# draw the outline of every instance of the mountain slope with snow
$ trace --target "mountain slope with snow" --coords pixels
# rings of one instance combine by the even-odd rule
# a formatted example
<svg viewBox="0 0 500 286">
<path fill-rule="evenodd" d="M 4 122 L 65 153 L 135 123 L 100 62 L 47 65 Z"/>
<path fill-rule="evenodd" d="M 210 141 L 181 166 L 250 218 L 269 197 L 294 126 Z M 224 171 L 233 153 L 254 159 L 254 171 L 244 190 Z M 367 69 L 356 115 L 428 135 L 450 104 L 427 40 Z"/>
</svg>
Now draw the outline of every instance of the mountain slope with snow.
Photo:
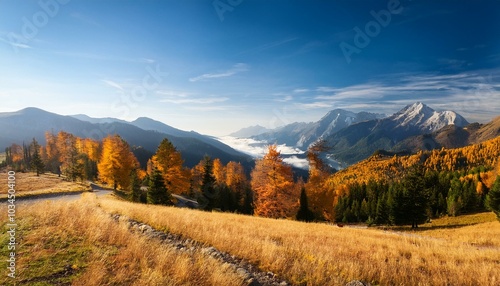
<svg viewBox="0 0 500 286">
<path fill-rule="evenodd" d="M 329 112 L 317 122 L 303 123 L 293 123 L 253 137 L 254 139 L 266 141 L 270 143 L 284 144 L 305 150 L 313 143 L 320 139 L 324 139 L 341 130 L 355 123 L 371 120 L 384 117 L 386 115 L 364 112 L 356 113 L 340 109 L 336 109 Z"/>
<path fill-rule="evenodd" d="M 454 125 L 462 127 L 468 124 L 467 120 L 455 112 L 453 111 L 436 111 L 428 106 L 420 102 L 417 102 L 404 108 L 392 116 L 387 119 L 393 121 L 398 124 L 394 128 L 403 127 L 416 128 L 424 132 L 431 133 L 449 125 Z"/>
<path fill-rule="evenodd" d="M 351 125 L 336 133 L 330 136 L 326 139 L 333 150 L 329 157 L 346 164 L 353 164 L 370 156 L 374 152 L 379 149 L 390 150 L 400 142 L 414 136 L 429 134 L 451 125 L 459 127 L 463 127 L 468 124 L 467 120 L 460 115 L 453 111 L 437 111 L 422 103 L 418 102 L 405 107 L 398 112 L 386 118 L 373 120 Z M 398 149 L 402 149 L 400 145 Z"/>
</svg>

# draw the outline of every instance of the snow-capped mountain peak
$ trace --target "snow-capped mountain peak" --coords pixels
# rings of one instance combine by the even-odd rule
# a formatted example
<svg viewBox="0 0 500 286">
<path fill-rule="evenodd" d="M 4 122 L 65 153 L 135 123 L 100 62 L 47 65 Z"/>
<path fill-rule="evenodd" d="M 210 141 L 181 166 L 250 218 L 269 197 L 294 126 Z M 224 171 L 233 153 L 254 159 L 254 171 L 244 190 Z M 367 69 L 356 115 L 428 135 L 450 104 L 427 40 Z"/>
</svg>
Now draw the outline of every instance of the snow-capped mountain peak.
<svg viewBox="0 0 500 286">
<path fill-rule="evenodd" d="M 436 131 L 448 125 L 456 125 L 462 127 L 468 124 L 467 120 L 455 112 L 453 111 L 436 111 L 428 106 L 420 102 L 415 103 L 407 106 L 392 116 L 391 115 L 391 120 L 397 123 L 397 126 L 410 128 L 413 127 L 429 133 Z"/>
</svg>

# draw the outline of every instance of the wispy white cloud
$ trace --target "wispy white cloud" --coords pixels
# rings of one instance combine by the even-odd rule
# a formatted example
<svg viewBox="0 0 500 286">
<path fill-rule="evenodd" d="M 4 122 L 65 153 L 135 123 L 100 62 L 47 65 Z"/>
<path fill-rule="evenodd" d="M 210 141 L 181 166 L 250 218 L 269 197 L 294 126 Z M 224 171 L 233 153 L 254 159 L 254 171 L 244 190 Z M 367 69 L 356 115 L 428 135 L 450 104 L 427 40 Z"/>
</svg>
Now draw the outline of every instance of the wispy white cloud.
<svg viewBox="0 0 500 286">
<path fill-rule="evenodd" d="M 342 99 L 357 98 L 377 98 L 381 97 L 384 93 L 385 89 L 378 84 L 361 84 L 359 85 L 355 85 L 342 88 L 332 89 L 328 90 L 333 94 L 329 95 L 320 95 L 315 98 L 318 99 L 327 99 L 325 100 L 333 99 L 338 100 Z"/>
<path fill-rule="evenodd" d="M 198 76 L 189 79 L 190 82 L 194 82 L 202 80 L 212 79 L 219 78 L 229 77 L 241 72 L 247 71 L 248 70 L 248 66 L 246 64 L 242 63 L 237 63 L 231 68 L 225 71 L 218 72 L 212 73 L 208 73 Z"/>
<path fill-rule="evenodd" d="M 160 100 L 160 102 L 178 104 L 196 104 L 200 105 L 205 104 L 211 104 L 224 102 L 230 99 L 226 97 L 209 97 L 207 98 L 165 98 Z"/>
<path fill-rule="evenodd" d="M 151 64 L 156 63 L 156 60 L 148 58 L 140 58 L 139 60 L 144 62 L 145 63 Z"/>
<path fill-rule="evenodd" d="M 321 87 L 317 87 L 316 90 L 318 92 L 333 92 L 337 90 L 337 88 L 325 86 L 319 86 Z"/>
<path fill-rule="evenodd" d="M 454 74 L 407 74 L 384 78 L 379 81 L 349 86 L 340 88 L 323 86 L 315 88 L 316 95 L 301 103 L 296 103 L 297 108 L 303 110 L 342 108 L 353 110 L 379 112 L 390 114 L 405 105 L 418 101 L 422 101 L 436 108 L 455 110 L 471 121 L 487 121 L 497 114 L 498 110 L 493 110 L 491 106 L 500 106 L 500 70 L 483 70 L 485 71 L 466 72 Z"/>
<path fill-rule="evenodd" d="M 205 112 L 218 111 L 222 111 L 226 112 L 230 111 L 241 110 L 243 106 L 231 105 L 225 105 L 227 104 L 219 105 L 221 104 L 213 105 L 207 105 L 201 104 L 199 105 L 185 105 L 184 104 L 183 109 L 194 111 L 201 111 Z"/>
<path fill-rule="evenodd" d="M 307 103 L 297 103 L 296 106 L 300 109 L 325 109 L 332 108 L 333 104 L 325 101 L 315 101 L 317 102 Z"/>
<path fill-rule="evenodd" d="M 274 101 L 279 102 L 288 102 L 293 100 L 293 96 L 290 95 L 286 95 L 286 96 L 279 98 L 274 99 Z"/>
<path fill-rule="evenodd" d="M 17 48 L 26 49 L 30 49 L 33 47 L 25 43 L 28 41 L 23 37 L 14 33 L 10 33 L 7 39 L 2 37 L 0 37 L 0 41 L 1 41 L 10 45 L 13 47 Z"/>
<path fill-rule="evenodd" d="M 122 91 L 124 90 L 123 86 L 114 81 L 110 80 L 108 80 L 102 79 L 104 80 L 100 80 L 104 83 L 109 86 L 119 90 Z"/>
<path fill-rule="evenodd" d="M 175 97 L 173 98 L 179 97 L 183 97 L 181 98 L 187 97 L 193 95 L 193 93 L 185 92 L 185 91 L 167 90 L 160 90 L 156 91 L 156 94 L 163 96 L 170 97 Z"/>
<path fill-rule="evenodd" d="M 148 58 L 130 58 L 118 57 L 111 55 L 105 55 L 89 53 L 76 51 L 53 51 L 52 53 L 56 55 L 67 57 L 84 59 L 104 61 L 111 61 L 131 63 L 138 64 L 151 64 L 156 63 L 156 60 Z"/>
<path fill-rule="evenodd" d="M 309 91 L 309 89 L 301 88 L 303 89 L 294 89 L 293 92 L 296 93 L 304 93 Z"/>
</svg>

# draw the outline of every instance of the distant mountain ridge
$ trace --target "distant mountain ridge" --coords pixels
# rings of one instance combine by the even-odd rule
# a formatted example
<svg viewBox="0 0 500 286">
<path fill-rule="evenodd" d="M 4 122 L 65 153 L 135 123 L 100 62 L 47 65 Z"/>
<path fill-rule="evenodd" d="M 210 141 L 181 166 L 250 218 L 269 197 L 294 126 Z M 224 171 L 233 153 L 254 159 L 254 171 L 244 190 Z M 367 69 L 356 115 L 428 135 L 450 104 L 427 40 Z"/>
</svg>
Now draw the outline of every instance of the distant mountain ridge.
<svg viewBox="0 0 500 286">
<path fill-rule="evenodd" d="M 333 167 L 344 167 L 370 157 L 377 149 L 392 152 L 414 153 L 420 150 L 429 150 L 443 147 L 448 148 L 455 148 L 478 143 L 500 136 L 500 116 L 488 124 L 470 123 L 455 111 L 437 111 L 422 103 L 418 102 L 409 105 L 387 118 L 380 114 L 362 112 L 356 113 L 339 109 L 330 111 L 317 122 L 303 123 L 294 123 L 251 137 L 254 139 L 296 147 L 304 150 L 311 144 L 323 138 L 332 149 L 326 155 Z M 27 108 L 19 111 L 0 113 L 0 150 L 14 143 L 30 142 L 33 137 L 44 145 L 46 131 L 57 133 L 60 129 L 82 137 L 101 139 L 109 134 L 118 134 L 128 141 L 131 146 L 141 146 L 143 157 L 147 157 L 148 152 L 153 153 L 163 138 L 168 138 L 182 154 L 187 166 L 194 167 L 206 154 L 226 162 L 230 160 L 251 163 L 252 159 L 247 155 L 234 149 L 214 138 L 191 131 L 180 130 L 150 118 L 142 117 L 130 122 L 113 118 L 92 118 L 85 115 L 65 116 L 52 113 L 36 108 Z M 255 126 L 245 131 L 251 133 L 258 130 L 262 126 Z"/>
<path fill-rule="evenodd" d="M 89 117 L 85 115 L 74 115 L 86 121 L 100 123 L 120 123 L 129 124 L 147 131 L 154 131 L 182 138 L 191 138 L 196 139 L 215 147 L 229 154 L 236 156 L 240 156 L 242 153 L 224 144 L 210 136 L 200 134 L 196 132 L 192 131 L 184 131 L 173 127 L 156 120 L 146 117 L 140 117 L 135 120 L 130 122 L 114 118 L 95 118 Z"/>
<path fill-rule="evenodd" d="M 271 144 L 284 144 L 305 150 L 313 143 L 321 139 L 326 141 L 332 150 L 326 156 L 334 168 L 342 168 L 369 157 L 374 151 L 381 150 L 403 152 L 415 152 L 422 149 L 442 146 L 459 147 L 475 142 L 468 139 L 478 135 L 463 129 L 470 124 L 466 119 L 456 112 L 447 110 L 438 112 L 420 101 L 404 107 L 399 111 L 389 116 L 382 114 L 363 112 L 357 113 L 340 109 L 336 109 L 329 112 L 317 122 L 297 122 L 251 137 L 253 139 L 265 141 Z M 438 136 L 430 142 L 429 137 L 433 135 Z M 448 129 L 448 136 L 443 135 Z M 483 138 L 490 138 L 488 135 Z"/>
<path fill-rule="evenodd" d="M 94 118 L 84 114 L 78 114 L 76 115 L 70 115 L 70 116 L 79 120 L 88 122 L 96 124 L 103 123 L 113 123 L 115 122 L 128 123 L 127 121 L 118 119 L 116 118 L 109 117 L 101 118 Z"/>
<path fill-rule="evenodd" d="M 333 150 L 330 155 L 330 157 L 349 165 L 355 163 L 368 157 L 374 152 L 379 149 L 390 150 L 399 143 L 411 137 L 432 133 L 451 125 L 462 128 L 469 124 L 467 120 L 457 113 L 453 111 L 436 111 L 423 103 L 418 102 L 405 107 L 398 112 L 386 118 L 367 121 L 351 125 L 325 139 Z M 404 146 L 398 149 L 405 149 Z"/>
<path fill-rule="evenodd" d="M 464 127 L 453 125 L 446 126 L 439 130 L 429 134 L 410 137 L 402 141 L 392 148 L 393 151 L 405 151 L 410 153 L 414 153 L 420 150 L 428 150 L 444 148 L 458 148 L 474 144 L 478 144 L 483 142 L 500 136 L 500 117 L 496 117 L 491 122 L 484 124 L 474 123 L 467 125 Z"/>
<path fill-rule="evenodd" d="M 84 138 L 102 139 L 109 134 L 118 134 L 132 146 L 140 146 L 150 152 L 155 152 L 159 144 L 164 138 L 168 138 L 182 154 L 186 166 L 193 167 L 206 155 L 221 159 L 225 164 L 229 161 L 238 161 L 245 165 L 251 165 L 252 160 L 250 156 L 237 151 L 226 145 L 209 137 L 193 132 L 182 131 L 166 125 L 157 125 L 166 131 L 171 127 L 171 134 L 155 130 L 145 130 L 125 121 L 107 118 L 101 123 L 93 123 L 70 116 L 65 116 L 30 107 L 16 112 L 0 113 L 0 147 L 0 151 L 14 143 L 21 144 L 25 142 L 29 142 L 35 137 L 41 144 L 45 144 L 45 131 L 56 133 L 60 131 L 65 131 Z M 78 116 L 91 121 L 100 119 Z"/>
<path fill-rule="evenodd" d="M 268 132 L 272 130 L 259 125 L 255 125 L 255 126 L 246 127 L 239 130 L 228 135 L 230 136 L 240 138 L 251 138 L 249 137 L 260 135 L 267 132 Z"/>
<path fill-rule="evenodd" d="M 305 150 L 313 143 L 320 139 L 323 139 L 355 123 L 385 117 L 385 114 L 379 114 L 364 112 L 355 113 L 341 109 L 336 109 L 329 112 L 317 122 L 304 123 L 302 122 L 293 123 L 256 136 L 251 137 L 258 140 L 264 140 L 270 143 L 285 144 Z"/>
</svg>

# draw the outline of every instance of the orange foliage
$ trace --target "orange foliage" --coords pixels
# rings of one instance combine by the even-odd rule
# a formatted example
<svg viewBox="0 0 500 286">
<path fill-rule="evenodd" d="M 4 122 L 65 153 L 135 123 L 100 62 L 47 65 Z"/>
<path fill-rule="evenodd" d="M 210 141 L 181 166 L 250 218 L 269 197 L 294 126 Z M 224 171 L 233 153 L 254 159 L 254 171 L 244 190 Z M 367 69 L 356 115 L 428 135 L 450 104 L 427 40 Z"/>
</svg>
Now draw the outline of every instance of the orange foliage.
<svg viewBox="0 0 500 286">
<path fill-rule="evenodd" d="M 247 180 L 243 166 L 239 163 L 237 163 L 232 161 L 227 164 L 226 168 L 226 182 L 225 180 L 226 185 L 230 187 L 232 189 L 238 189 L 242 187 L 240 186 L 244 186 L 248 183 Z"/>
<path fill-rule="evenodd" d="M 190 170 L 183 167 L 183 161 L 180 152 L 178 152 L 174 146 L 166 137 L 160 144 L 155 155 L 152 158 L 152 163 L 161 173 L 167 188 L 171 193 L 180 194 L 189 190 L 190 182 Z"/>
<path fill-rule="evenodd" d="M 17 163 L 17 162 L 21 162 L 23 159 L 23 149 L 20 145 L 16 144 L 12 144 L 10 148 L 11 158 L 12 156 L 12 162 Z"/>
<path fill-rule="evenodd" d="M 329 175 L 327 170 L 327 166 L 320 157 L 320 153 L 327 151 L 324 141 L 319 141 L 319 142 L 310 147 L 307 153 L 307 158 L 309 162 L 309 180 L 305 185 L 308 198 L 309 207 L 316 217 L 322 217 L 328 220 L 333 219 L 333 212 L 334 196 L 333 189 L 326 186 L 326 181 Z"/>
<path fill-rule="evenodd" d="M 201 191 L 202 179 L 204 171 L 204 160 L 201 160 L 198 164 L 191 169 L 190 177 L 191 179 L 191 188 L 195 191 L 199 192 Z"/>
<path fill-rule="evenodd" d="M 98 141 L 87 138 L 83 139 L 81 138 L 77 138 L 76 145 L 77 143 L 77 148 L 79 152 L 87 155 L 90 160 L 95 161 L 97 162 L 100 158 L 100 154 L 101 152 L 100 148 L 100 144 Z"/>
<path fill-rule="evenodd" d="M 60 157 L 59 151 L 57 147 L 57 137 L 53 134 L 47 131 L 45 134 L 46 140 L 45 154 L 46 158 L 41 158 L 45 161 L 59 161 L 59 155 Z"/>
<path fill-rule="evenodd" d="M 293 185 L 293 179 L 292 170 L 290 166 L 284 164 L 282 159 L 275 145 L 270 145 L 267 154 L 261 159 L 256 161 L 256 165 L 251 175 L 251 186 L 255 193 L 254 206 L 254 213 L 259 216 L 275 218 L 285 218 L 295 214 L 298 206 L 298 199 L 299 195 Z"/>
<path fill-rule="evenodd" d="M 213 160 L 213 173 L 216 180 L 216 184 L 221 185 L 226 182 L 226 171 L 224 166 L 220 160 L 220 159 L 217 158 Z"/>
<path fill-rule="evenodd" d="M 328 178 L 328 182 L 333 185 L 338 186 L 343 184 L 347 185 L 353 182 L 363 183 L 367 183 L 371 180 L 378 182 L 383 180 L 388 181 L 396 181 L 400 179 L 406 169 L 421 162 L 426 169 L 438 171 L 450 171 L 464 169 L 468 169 L 479 166 L 494 167 L 500 162 L 500 137 L 498 137 L 479 144 L 453 149 L 445 149 L 429 151 L 421 151 L 414 155 L 406 156 L 401 156 L 385 157 L 381 155 L 376 155 L 336 173 Z M 483 180 L 486 186 L 490 187 L 490 180 Z"/>
<path fill-rule="evenodd" d="M 103 181 L 114 186 L 115 188 L 119 187 L 123 189 L 128 189 L 130 182 L 130 173 L 139 166 L 138 161 L 130 150 L 129 144 L 118 135 L 110 135 L 103 140 L 103 147 L 101 159 L 98 164 L 99 178 Z"/>
</svg>

